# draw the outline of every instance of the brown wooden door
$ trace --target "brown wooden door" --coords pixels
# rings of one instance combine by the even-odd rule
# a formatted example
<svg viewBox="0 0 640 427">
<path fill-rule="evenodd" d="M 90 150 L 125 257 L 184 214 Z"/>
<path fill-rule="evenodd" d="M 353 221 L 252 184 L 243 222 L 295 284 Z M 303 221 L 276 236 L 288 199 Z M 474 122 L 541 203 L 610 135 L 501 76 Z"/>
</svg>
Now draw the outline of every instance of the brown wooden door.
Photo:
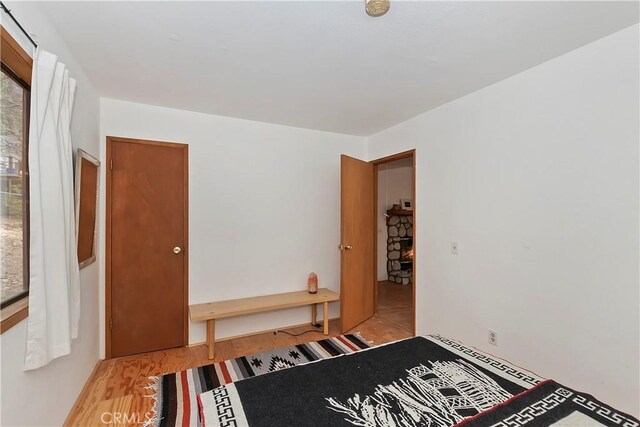
<svg viewBox="0 0 640 427">
<path fill-rule="evenodd" d="M 108 138 L 108 153 L 111 169 L 107 179 L 108 243 L 107 307 L 110 314 L 110 330 L 107 334 L 107 356 L 114 357 L 186 345 L 187 333 L 186 303 L 187 185 L 187 145 L 116 138 Z"/>
<path fill-rule="evenodd" d="M 344 333 L 373 316 L 375 308 L 374 300 L 375 294 L 374 249 L 375 251 L 374 166 L 366 162 L 343 155 L 341 159 L 341 244 L 342 248 L 341 253 L 341 328 Z"/>
</svg>

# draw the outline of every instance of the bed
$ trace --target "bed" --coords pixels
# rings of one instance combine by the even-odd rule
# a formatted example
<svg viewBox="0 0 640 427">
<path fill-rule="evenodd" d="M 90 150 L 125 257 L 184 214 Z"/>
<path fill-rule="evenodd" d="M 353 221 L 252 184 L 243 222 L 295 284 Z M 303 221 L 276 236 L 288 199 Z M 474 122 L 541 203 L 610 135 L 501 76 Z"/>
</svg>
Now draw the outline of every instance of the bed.
<svg viewBox="0 0 640 427">
<path fill-rule="evenodd" d="M 638 420 L 601 402 L 590 396 L 541 377 L 455 341 L 436 335 L 412 338 L 251 378 L 228 384 L 200 394 L 198 400 L 201 424 L 205 426 L 360 426 L 364 427 L 385 426 L 519 426 L 523 425 L 590 426 L 614 426 L 634 427 L 639 425 Z"/>
</svg>

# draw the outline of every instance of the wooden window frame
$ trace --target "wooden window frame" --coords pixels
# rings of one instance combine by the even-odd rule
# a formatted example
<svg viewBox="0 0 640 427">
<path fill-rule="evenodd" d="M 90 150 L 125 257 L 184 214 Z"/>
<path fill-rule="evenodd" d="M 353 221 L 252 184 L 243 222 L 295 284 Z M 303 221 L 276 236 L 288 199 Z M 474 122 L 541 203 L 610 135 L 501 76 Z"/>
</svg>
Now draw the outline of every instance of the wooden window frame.
<svg viewBox="0 0 640 427">
<path fill-rule="evenodd" d="M 4 27 L 0 26 L 0 57 L 3 71 L 13 79 L 30 94 L 33 61 L 31 57 L 9 33 Z M 30 111 L 29 96 L 25 96 L 24 108 L 26 112 L 23 116 L 24 142 L 23 165 L 24 169 L 23 194 L 24 201 L 23 206 L 23 225 L 24 229 L 23 236 L 23 277 L 28 283 L 29 277 L 29 187 L 28 139 Z M 0 310 L 0 335 L 23 320 L 28 317 L 28 292 Z"/>
</svg>

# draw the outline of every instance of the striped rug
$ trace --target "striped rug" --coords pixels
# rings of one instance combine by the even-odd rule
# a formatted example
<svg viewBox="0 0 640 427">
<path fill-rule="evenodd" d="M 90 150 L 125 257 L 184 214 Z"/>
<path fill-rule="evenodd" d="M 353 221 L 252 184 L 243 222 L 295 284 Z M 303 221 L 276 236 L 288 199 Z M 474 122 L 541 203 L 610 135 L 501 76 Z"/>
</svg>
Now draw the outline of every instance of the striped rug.
<svg viewBox="0 0 640 427">
<path fill-rule="evenodd" d="M 318 341 L 266 351 L 162 376 L 150 377 L 153 385 L 149 387 L 155 392 L 152 396 L 155 400 L 153 416 L 147 420 L 146 425 L 171 427 L 178 426 L 200 426 L 197 398 L 199 394 L 223 385 L 243 379 L 295 366 L 299 364 L 355 352 L 371 346 L 360 334 L 349 334 Z"/>
</svg>

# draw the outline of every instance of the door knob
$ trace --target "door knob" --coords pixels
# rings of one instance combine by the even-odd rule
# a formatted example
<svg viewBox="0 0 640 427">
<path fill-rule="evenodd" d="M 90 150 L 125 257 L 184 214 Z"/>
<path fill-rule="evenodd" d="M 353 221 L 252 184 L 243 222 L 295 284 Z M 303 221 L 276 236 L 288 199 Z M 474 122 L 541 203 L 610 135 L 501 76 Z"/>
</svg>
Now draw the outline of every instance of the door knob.
<svg viewBox="0 0 640 427">
<path fill-rule="evenodd" d="M 352 249 L 352 245 L 348 244 L 344 244 L 340 243 L 342 244 L 338 245 L 338 249 L 342 251 L 346 250 L 350 250 Z"/>
<path fill-rule="evenodd" d="M 183 250 L 179 247 L 177 246 L 173 248 L 173 252 L 176 254 L 178 254 Z"/>
</svg>

